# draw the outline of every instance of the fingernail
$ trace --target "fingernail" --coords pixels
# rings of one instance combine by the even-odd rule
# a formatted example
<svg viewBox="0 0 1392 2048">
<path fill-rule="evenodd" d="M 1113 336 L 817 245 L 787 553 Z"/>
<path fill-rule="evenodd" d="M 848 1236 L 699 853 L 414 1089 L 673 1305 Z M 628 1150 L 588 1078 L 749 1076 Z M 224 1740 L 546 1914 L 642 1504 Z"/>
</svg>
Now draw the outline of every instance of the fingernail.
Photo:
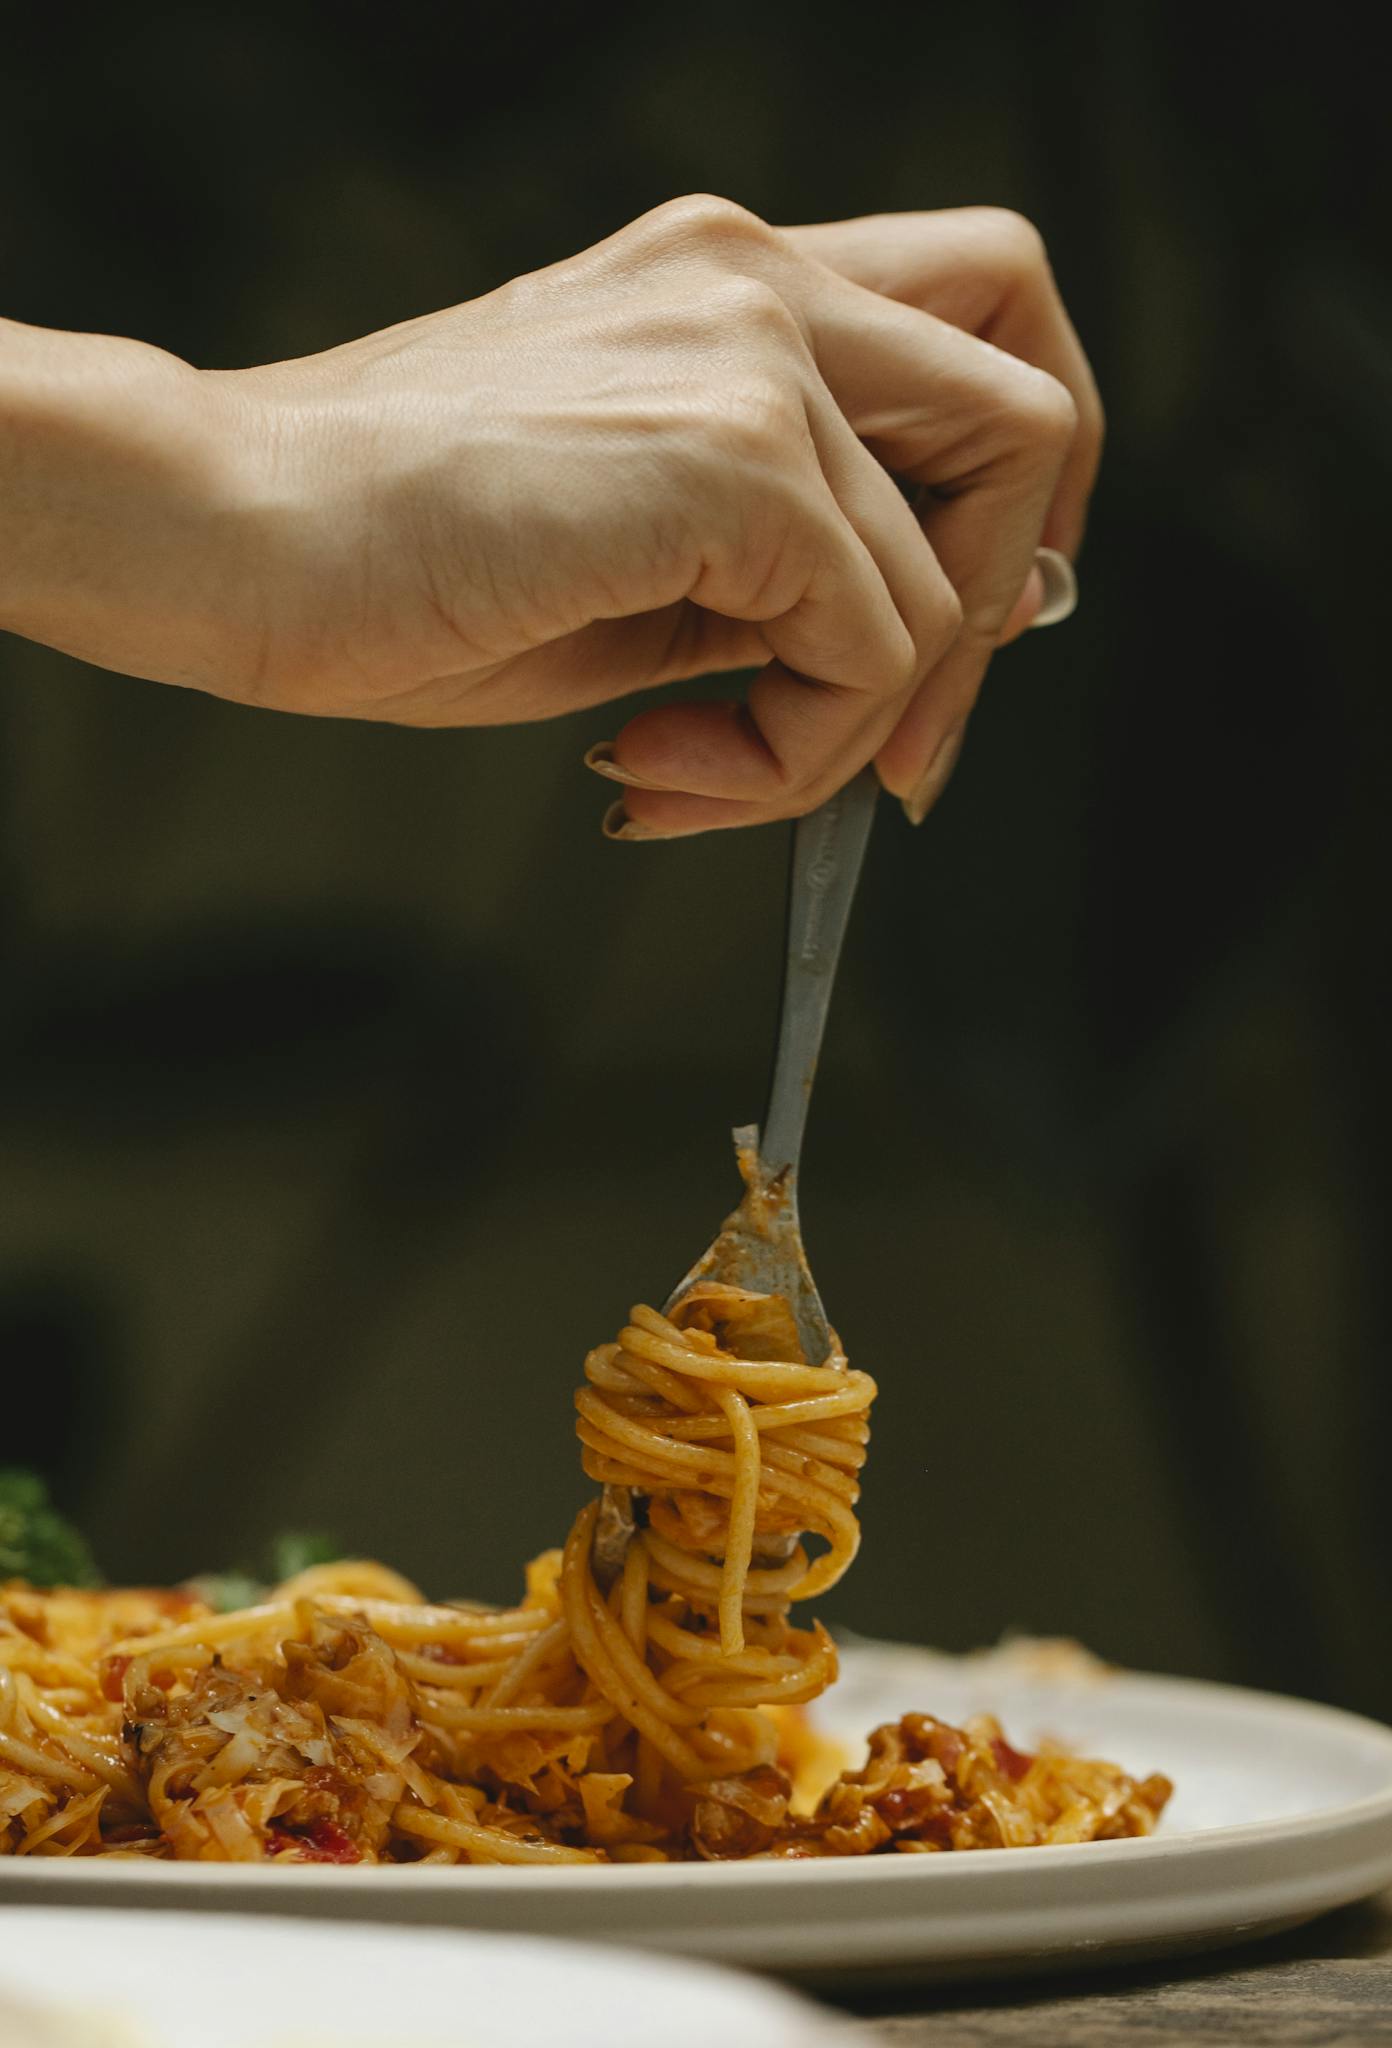
<svg viewBox="0 0 1392 2048">
<path fill-rule="evenodd" d="M 652 790 L 662 790 L 670 787 L 622 767 L 613 760 L 612 742 L 600 741 L 590 747 L 583 756 L 583 763 L 594 772 L 611 780 L 629 786 Z"/>
<path fill-rule="evenodd" d="M 1035 563 L 1042 577 L 1044 594 L 1041 608 L 1031 623 L 1033 628 L 1046 627 L 1066 620 L 1075 609 L 1078 601 L 1078 584 L 1072 564 L 1064 554 L 1052 548 L 1042 547 L 1035 552 Z"/>
<path fill-rule="evenodd" d="M 961 751 L 966 727 L 959 727 L 943 738 L 926 772 L 910 795 L 903 800 L 903 807 L 911 825 L 920 825 L 936 803 L 952 774 Z"/>
<path fill-rule="evenodd" d="M 679 833 L 667 833 L 642 824 L 628 815 L 621 799 L 611 805 L 606 811 L 601 822 L 601 829 L 605 837 L 611 840 L 631 842 L 668 839 L 683 836 Z"/>
</svg>

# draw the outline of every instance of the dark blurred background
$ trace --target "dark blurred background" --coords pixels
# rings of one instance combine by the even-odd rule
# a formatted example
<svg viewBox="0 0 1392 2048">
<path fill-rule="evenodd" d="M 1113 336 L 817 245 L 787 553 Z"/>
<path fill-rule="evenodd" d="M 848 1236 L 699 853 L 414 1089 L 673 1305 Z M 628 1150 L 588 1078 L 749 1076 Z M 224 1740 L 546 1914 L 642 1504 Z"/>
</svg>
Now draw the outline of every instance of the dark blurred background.
<svg viewBox="0 0 1392 2048">
<path fill-rule="evenodd" d="M 1108 400 L 1112 433 L 1074 620 L 998 661 L 949 796 L 919 834 L 885 805 L 845 966 L 805 1167 L 804 1221 L 818 1278 L 853 1354 L 882 1384 L 860 1567 L 828 1607 L 852 1626 L 966 1648 L 1012 1627 L 1074 1634 L 1113 1659 L 1294 1689 L 1392 1715 L 1389 1588 L 1387 741 L 1392 712 L 1384 640 L 1392 402 L 1385 85 L 1331 7 L 1288 37 L 1269 8 L 974 1 L 970 7 L 372 6 L 5 8 L 0 304 L 22 321 L 133 334 L 211 366 L 297 355 L 472 294 L 585 245 L 666 196 L 714 188 L 781 222 L 989 200 L 1038 221 Z M 530 730 L 436 734 L 282 718 L 103 673 L 13 639 L 0 643 L 0 1459 L 43 1467 L 115 1576 L 169 1577 L 251 1556 L 281 1526 L 321 1526 L 448 1592 L 503 1597 L 584 1496 L 568 1410 L 582 1352 L 680 1274 L 734 1195 L 727 1128 L 759 1112 L 773 1016 L 785 843 L 776 830 L 637 849 L 600 841 L 605 794 L 579 756 L 617 723 L 603 712 Z"/>
</svg>

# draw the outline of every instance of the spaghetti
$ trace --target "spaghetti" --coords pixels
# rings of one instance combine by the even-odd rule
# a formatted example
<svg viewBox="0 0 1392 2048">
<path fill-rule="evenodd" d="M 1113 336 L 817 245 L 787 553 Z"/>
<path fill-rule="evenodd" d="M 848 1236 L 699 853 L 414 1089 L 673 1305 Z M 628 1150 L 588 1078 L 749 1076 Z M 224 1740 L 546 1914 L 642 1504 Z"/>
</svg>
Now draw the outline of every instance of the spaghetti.
<svg viewBox="0 0 1392 2048">
<path fill-rule="evenodd" d="M 564 1546 L 528 1566 L 524 1598 L 512 1609 L 426 1602 L 414 1586 L 377 1563 L 316 1566 L 257 1604 L 220 1615 L 188 1592 L 40 1592 L 17 1581 L 0 1588 L 0 1852 L 219 1860 L 523 1864 L 845 1854 L 1020 1844 L 1149 1832 L 1170 1790 L 1162 1778 L 1137 1783 L 1112 1765 L 1016 1753 L 986 1719 L 958 1731 L 918 1715 L 876 1732 L 865 1769 L 839 1777 L 812 1808 L 793 1782 L 814 1741 L 797 1714 L 835 1678 L 836 1650 L 821 1625 L 793 1626 L 789 1608 L 836 1583 L 857 1552 L 857 1498 L 875 1384 L 840 1356 L 809 1367 L 783 1300 L 703 1282 L 669 1316 L 638 1306 L 616 1341 L 590 1352 L 575 1407 L 585 1469 L 628 1514 L 620 1542 L 601 1541 L 601 1501 L 583 1508 Z"/>
</svg>

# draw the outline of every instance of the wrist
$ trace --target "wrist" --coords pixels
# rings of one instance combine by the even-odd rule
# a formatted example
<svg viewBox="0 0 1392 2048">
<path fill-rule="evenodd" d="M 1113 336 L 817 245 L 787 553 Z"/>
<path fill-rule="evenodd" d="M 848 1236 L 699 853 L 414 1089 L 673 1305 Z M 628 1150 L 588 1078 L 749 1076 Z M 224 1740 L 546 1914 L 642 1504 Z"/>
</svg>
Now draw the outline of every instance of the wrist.
<svg viewBox="0 0 1392 2048">
<path fill-rule="evenodd" d="M 213 541 L 237 495 L 232 468 L 238 447 L 219 382 L 158 349 L 120 338 L 53 332 L 0 321 L 0 626 L 109 668 L 206 686 L 220 659 L 229 564 Z"/>
</svg>

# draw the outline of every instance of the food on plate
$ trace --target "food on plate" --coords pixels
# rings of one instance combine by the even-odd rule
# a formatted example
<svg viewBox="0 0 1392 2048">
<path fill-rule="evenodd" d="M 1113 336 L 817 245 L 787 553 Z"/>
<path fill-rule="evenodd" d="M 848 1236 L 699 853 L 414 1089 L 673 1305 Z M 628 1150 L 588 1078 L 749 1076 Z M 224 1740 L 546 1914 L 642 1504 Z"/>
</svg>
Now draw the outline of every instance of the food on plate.
<svg viewBox="0 0 1392 2048">
<path fill-rule="evenodd" d="M 528 1565 L 524 1597 L 510 1609 L 426 1601 L 416 1587 L 378 1563 L 311 1564 L 251 1604 L 220 1613 L 197 1585 L 166 1591 L 40 1588 L 18 1578 L 0 1588 L 0 1852 L 265 1862 L 589 1863 L 917 1854 L 1109 1839 L 1151 1832 L 1171 1790 L 1166 1780 L 1047 1750 L 1024 1754 L 985 1716 L 956 1729 L 920 1713 L 875 1730 L 864 1766 L 828 1779 L 826 1744 L 804 1726 L 800 1710 L 835 1679 L 836 1647 L 820 1623 L 794 1624 L 791 1609 L 837 1582 L 858 1549 L 856 1506 L 875 1383 L 841 1356 L 809 1367 L 784 1300 L 706 1281 L 668 1315 L 638 1306 L 616 1341 L 590 1352 L 576 1403 L 585 1470 L 606 1489 L 580 1512 L 565 1545 Z"/>
</svg>

